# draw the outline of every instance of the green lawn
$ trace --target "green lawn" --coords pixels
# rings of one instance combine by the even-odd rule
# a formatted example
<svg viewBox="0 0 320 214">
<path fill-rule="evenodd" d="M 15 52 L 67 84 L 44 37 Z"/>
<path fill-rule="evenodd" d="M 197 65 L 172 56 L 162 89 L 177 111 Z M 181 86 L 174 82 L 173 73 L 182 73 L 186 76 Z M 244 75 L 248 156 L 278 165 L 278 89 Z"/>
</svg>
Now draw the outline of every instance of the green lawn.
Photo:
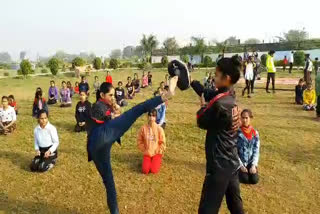
<svg viewBox="0 0 320 214">
<path fill-rule="evenodd" d="M 73 108 L 61 109 L 57 106 L 50 107 L 50 122 L 57 127 L 60 139 L 59 156 L 57 165 L 53 170 L 43 174 L 30 173 L 28 166 L 34 155 L 33 142 L 33 130 L 37 123 L 31 116 L 33 98 L 36 87 L 41 86 L 47 94 L 50 77 L 37 77 L 25 79 L 0 79 L 0 95 L 15 94 L 19 105 L 18 130 L 8 137 L 0 136 L 0 213 L 48 213 L 106 213 L 105 189 L 93 163 L 88 163 L 86 153 L 86 135 L 73 133 L 75 123 L 74 110 L 77 99 L 73 99 Z M 262 90 L 257 90 L 252 99 L 237 97 L 241 108 L 251 108 L 254 114 L 254 127 L 259 130 L 261 138 L 261 151 L 259 171 L 261 177 L 259 185 L 253 186 L 241 185 L 242 196 L 246 212 L 250 214 L 318 213 L 320 209 L 320 131 L 320 124 L 314 120 L 315 112 L 303 112 L 300 106 L 294 106 L 294 92 L 279 91 L 275 94 L 267 94 Z M 199 106 L 198 98 L 191 89 L 183 92 L 177 91 L 175 98 L 169 102 L 166 133 L 167 141 L 167 149 L 161 170 L 158 175 L 145 176 L 140 173 L 142 157 L 136 146 L 136 132 L 146 120 L 145 116 L 141 117 L 125 135 L 122 140 L 122 146 L 115 144 L 112 151 L 112 162 L 118 194 L 120 213 L 170 213 L 175 214 L 196 213 L 205 172 L 205 157 L 204 148 L 205 132 L 197 128 L 195 114 Z M 153 89 L 144 89 L 130 104 L 128 108 L 148 98 L 164 78 L 165 71 L 153 71 Z M 124 80 L 137 71 L 124 70 L 112 72 L 113 81 Z M 59 76 L 54 78 L 60 87 L 61 80 L 70 80 L 74 83 L 76 78 Z M 193 79 L 202 79 L 206 71 L 193 73 Z M 224 202 L 220 213 L 228 213 Z M 98 73 L 101 81 L 105 78 L 105 73 Z M 94 74 L 88 78 L 92 86 Z M 237 94 L 240 94 L 241 85 L 237 85 Z M 278 86 L 287 88 L 294 86 Z"/>
</svg>

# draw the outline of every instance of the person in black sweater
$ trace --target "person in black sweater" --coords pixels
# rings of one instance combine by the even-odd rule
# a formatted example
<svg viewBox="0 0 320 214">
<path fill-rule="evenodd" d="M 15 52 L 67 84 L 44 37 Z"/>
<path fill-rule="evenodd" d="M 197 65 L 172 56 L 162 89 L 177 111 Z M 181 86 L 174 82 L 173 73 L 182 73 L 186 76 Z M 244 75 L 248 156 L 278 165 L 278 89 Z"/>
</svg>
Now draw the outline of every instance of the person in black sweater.
<svg viewBox="0 0 320 214">
<path fill-rule="evenodd" d="M 125 91 L 122 86 L 123 85 L 122 81 L 120 81 L 118 82 L 118 86 L 115 90 L 115 96 L 117 104 L 121 107 L 125 106 L 129 105 L 128 104 L 125 99 Z"/>
<path fill-rule="evenodd" d="M 88 83 L 86 82 L 86 78 L 87 77 L 83 76 L 81 78 L 81 83 L 79 85 L 79 92 L 84 91 L 87 95 L 88 96 L 89 96 L 89 92 L 90 88 Z"/>
<path fill-rule="evenodd" d="M 129 99 L 133 99 L 135 94 L 134 87 L 133 83 L 132 82 L 131 77 L 129 77 L 127 78 L 128 82 L 126 85 L 127 91 L 127 98 Z"/>
<path fill-rule="evenodd" d="M 226 196 L 227 207 L 232 214 L 244 214 L 243 206 L 240 191 L 240 187 L 238 173 L 240 167 L 240 163 L 237 148 L 238 131 L 240 124 L 240 114 L 232 88 L 235 83 L 240 79 L 241 63 L 237 55 L 230 58 L 223 58 L 218 61 L 215 74 L 215 83 L 217 90 L 205 89 L 198 81 L 194 81 L 190 84 L 197 94 L 201 96 L 200 109 L 197 113 L 197 123 L 199 128 L 207 130 L 205 145 L 206 161 L 206 174 L 203 186 L 201 198 L 198 213 L 201 214 L 218 214 L 224 195 Z"/>
<path fill-rule="evenodd" d="M 87 95 L 85 91 L 80 91 L 79 98 L 80 96 L 80 101 L 77 103 L 75 111 L 75 116 L 77 124 L 76 124 L 75 128 L 75 132 L 79 132 L 86 131 L 86 122 L 91 116 L 91 104 L 88 100 L 87 102 Z"/>
<path fill-rule="evenodd" d="M 303 105 L 303 93 L 306 88 L 307 88 L 305 84 L 303 83 L 305 83 L 303 78 L 302 77 L 299 81 L 298 85 L 296 85 L 295 90 L 295 103 L 298 105 Z"/>
</svg>

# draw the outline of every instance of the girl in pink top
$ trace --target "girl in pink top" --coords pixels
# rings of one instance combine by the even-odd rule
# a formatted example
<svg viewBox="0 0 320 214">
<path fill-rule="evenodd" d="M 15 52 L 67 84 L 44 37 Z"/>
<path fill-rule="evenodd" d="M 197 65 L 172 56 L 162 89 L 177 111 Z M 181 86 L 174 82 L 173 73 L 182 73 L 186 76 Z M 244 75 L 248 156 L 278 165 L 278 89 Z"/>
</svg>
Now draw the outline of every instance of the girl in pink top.
<svg viewBox="0 0 320 214">
<path fill-rule="evenodd" d="M 143 70 L 142 84 L 142 88 L 144 88 L 148 87 L 149 84 L 148 79 L 148 74 L 147 76 Z"/>
</svg>

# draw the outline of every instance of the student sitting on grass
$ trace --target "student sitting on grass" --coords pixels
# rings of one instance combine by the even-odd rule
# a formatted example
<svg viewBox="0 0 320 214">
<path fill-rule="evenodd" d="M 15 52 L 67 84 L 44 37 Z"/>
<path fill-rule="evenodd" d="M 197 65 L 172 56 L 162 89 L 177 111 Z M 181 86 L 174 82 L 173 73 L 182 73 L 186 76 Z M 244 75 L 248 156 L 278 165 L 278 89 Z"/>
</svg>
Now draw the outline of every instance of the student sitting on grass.
<svg viewBox="0 0 320 214">
<path fill-rule="evenodd" d="M 166 116 L 167 102 L 164 102 L 155 108 L 157 112 L 156 117 L 156 123 L 164 129 L 165 129 L 166 125 Z M 160 90 L 154 93 L 154 96 L 161 96 L 167 92 L 169 87 L 165 86 L 166 90 L 165 88 L 161 94 Z"/>
<path fill-rule="evenodd" d="M 160 87 L 156 90 L 158 91 L 155 91 L 154 95 L 159 94 L 161 96 L 165 91 L 165 84 L 163 81 L 160 83 Z"/>
<path fill-rule="evenodd" d="M 56 104 L 59 98 L 59 94 L 58 89 L 55 85 L 55 83 L 52 79 L 50 82 L 50 86 L 48 92 L 48 105 L 55 104 Z"/>
<path fill-rule="evenodd" d="M 70 81 L 67 81 L 67 88 L 69 89 L 70 93 L 70 97 L 72 98 L 74 94 L 74 87 L 73 89 L 72 85 Z"/>
<path fill-rule="evenodd" d="M 304 82 L 303 78 L 301 78 L 295 88 L 295 103 L 299 105 L 303 105 L 303 93 L 306 88 L 305 82 Z"/>
<path fill-rule="evenodd" d="M 76 121 L 77 123 L 75 127 L 75 132 L 79 132 L 86 131 L 86 121 L 90 119 L 91 115 L 91 104 L 88 100 L 87 102 L 87 94 L 84 92 L 80 92 L 80 96 L 79 94 L 80 100 L 76 106 L 75 115 Z"/>
<path fill-rule="evenodd" d="M 260 139 L 259 134 L 251 125 L 251 121 L 253 117 L 251 110 L 246 109 L 241 112 L 241 121 L 242 125 L 238 132 L 238 139 L 237 144 L 238 152 L 240 160 L 241 167 L 239 173 L 239 179 L 241 183 L 248 184 L 257 184 L 259 180 L 258 172 L 257 170 L 259 158 Z"/>
<path fill-rule="evenodd" d="M 9 105 L 9 99 L 7 96 L 3 96 L 1 100 L 2 102 L 2 107 L 0 107 L 0 135 L 6 135 L 12 133 L 16 128 L 16 114 L 14 108 Z"/>
<path fill-rule="evenodd" d="M 75 94 L 79 94 L 79 82 L 75 82 L 74 92 Z"/>
<path fill-rule="evenodd" d="M 312 85 L 313 84 L 309 83 L 306 90 L 303 93 L 303 109 L 307 111 L 314 111 L 316 106 L 316 95 L 315 91 L 312 87 Z"/>
<path fill-rule="evenodd" d="M 125 99 L 125 91 L 122 86 L 123 85 L 122 81 L 120 81 L 118 82 L 118 86 L 115 90 L 115 96 L 117 104 L 121 107 L 125 106 L 129 105 L 128 104 Z"/>
<path fill-rule="evenodd" d="M 148 113 L 148 124 L 142 126 L 138 134 L 137 141 L 138 148 L 143 154 L 142 172 L 145 174 L 151 173 L 156 174 L 159 172 L 161 165 L 162 160 L 162 156 L 166 147 L 165 135 L 164 131 L 156 122 L 157 115 L 157 111 L 154 109 Z"/>
<path fill-rule="evenodd" d="M 127 78 L 128 82 L 126 85 L 127 91 L 127 98 L 129 99 L 133 99 L 135 94 L 134 86 L 132 82 L 131 77 L 129 77 Z"/>
<path fill-rule="evenodd" d="M 139 93 L 140 91 L 141 84 L 140 86 L 140 80 L 137 73 L 135 73 L 134 76 L 134 78 L 132 82 L 133 82 L 135 93 Z"/>
<path fill-rule="evenodd" d="M 148 87 L 149 83 L 148 85 L 148 74 L 147 76 L 143 70 L 142 84 L 142 87 L 140 88 L 144 88 Z"/>
<path fill-rule="evenodd" d="M 151 86 L 152 86 L 152 75 L 150 71 L 148 73 L 148 85 Z"/>
<path fill-rule="evenodd" d="M 49 113 L 47 103 L 45 99 L 44 97 L 43 99 L 43 95 L 42 90 L 41 88 L 37 88 L 36 95 L 35 93 L 35 98 L 33 104 L 32 115 L 33 117 L 37 117 L 38 116 L 38 112 L 43 109 L 47 112 L 48 115 Z"/>
<path fill-rule="evenodd" d="M 99 90 L 100 86 L 100 84 L 98 76 L 95 76 L 95 79 L 93 84 L 94 92 L 95 93 Z"/>
<path fill-rule="evenodd" d="M 57 149 L 59 145 L 59 140 L 57 130 L 54 126 L 49 123 L 48 118 L 48 113 L 43 109 L 39 111 L 38 117 L 38 121 L 39 125 L 34 129 L 34 136 L 35 142 L 34 146 L 36 151 L 36 155 L 32 161 L 30 167 L 31 171 L 36 172 L 44 172 L 50 170 L 56 164 L 56 160 L 58 155 Z"/>
<path fill-rule="evenodd" d="M 61 103 L 60 107 L 71 107 L 72 103 L 70 91 L 67 87 L 67 85 L 65 81 L 63 81 L 62 84 L 62 89 L 60 91 L 60 98 Z"/>
<path fill-rule="evenodd" d="M 16 115 L 18 115 L 18 109 L 17 104 L 13 95 L 9 95 L 8 99 L 9 97 L 9 105 L 14 108 Z"/>
</svg>

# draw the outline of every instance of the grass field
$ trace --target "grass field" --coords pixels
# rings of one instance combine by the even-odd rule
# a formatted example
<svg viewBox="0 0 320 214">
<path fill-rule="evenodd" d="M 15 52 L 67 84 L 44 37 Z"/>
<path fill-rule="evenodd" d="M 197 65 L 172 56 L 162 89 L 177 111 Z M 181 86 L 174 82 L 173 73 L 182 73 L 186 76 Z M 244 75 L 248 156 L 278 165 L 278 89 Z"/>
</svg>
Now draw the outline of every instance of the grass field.
<svg viewBox="0 0 320 214">
<path fill-rule="evenodd" d="M 73 129 L 75 124 L 74 111 L 77 99 L 73 99 L 73 108 L 61 109 L 57 106 L 50 107 L 50 122 L 57 127 L 60 139 L 58 163 L 53 170 L 43 174 L 37 174 L 29 172 L 29 163 L 34 156 L 33 141 L 33 131 L 37 121 L 30 116 L 35 89 L 39 86 L 47 93 L 50 77 L 37 77 L 24 80 L 18 79 L 0 79 L 0 95 L 15 94 L 19 105 L 18 128 L 14 134 L 6 137 L 0 135 L 0 213 L 45 213 L 84 213 L 108 213 L 105 198 L 105 189 L 93 163 L 88 163 L 86 153 L 86 135 L 74 133 Z M 261 138 L 261 151 L 259 169 L 261 178 L 259 184 L 254 186 L 241 185 L 242 196 L 246 213 L 253 214 L 282 214 L 286 213 L 299 214 L 312 214 L 319 213 L 320 207 L 320 123 L 314 121 L 315 112 L 305 112 L 293 104 L 294 92 L 280 91 L 275 94 L 267 94 L 262 90 L 257 90 L 252 99 L 238 97 L 238 102 L 242 108 L 252 108 L 254 115 L 254 127 L 259 130 Z M 141 117 L 125 135 L 122 140 L 122 146 L 115 144 L 112 151 L 112 163 L 118 194 L 120 212 L 129 214 L 142 213 L 196 214 L 205 172 L 205 157 L 204 148 L 205 132 L 196 127 L 195 114 L 199 106 L 198 99 L 192 89 L 183 92 L 177 91 L 175 98 L 168 103 L 166 135 L 168 147 L 164 157 L 163 165 L 159 174 L 146 176 L 140 173 L 142 157 L 136 146 L 136 132 L 146 120 L 145 116 Z M 145 89 L 131 102 L 128 108 L 150 97 L 165 75 L 165 71 L 155 71 L 153 75 L 153 89 Z M 112 73 L 114 81 L 125 80 L 128 75 L 133 76 L 133 71 L 116 71 Z M 70 80 L 74 83 L 78 79 L 60 76 L 55 78 L 59 87 L 62 80 Z M 205 71 L 193 73 L 193 79 L 202 79 Z M 224 201 L 220 213 L 228 213 Z M 104 79 L 105 73 L 99 73 L 100 80 Z M 89 79 L 90 86 L 93 82 L 93 74 Z M 237 85 L 237 94 L 239 94 L 241 85 Z M 294 86 L 278 86 L 287 88 Z"/>
</svg>

